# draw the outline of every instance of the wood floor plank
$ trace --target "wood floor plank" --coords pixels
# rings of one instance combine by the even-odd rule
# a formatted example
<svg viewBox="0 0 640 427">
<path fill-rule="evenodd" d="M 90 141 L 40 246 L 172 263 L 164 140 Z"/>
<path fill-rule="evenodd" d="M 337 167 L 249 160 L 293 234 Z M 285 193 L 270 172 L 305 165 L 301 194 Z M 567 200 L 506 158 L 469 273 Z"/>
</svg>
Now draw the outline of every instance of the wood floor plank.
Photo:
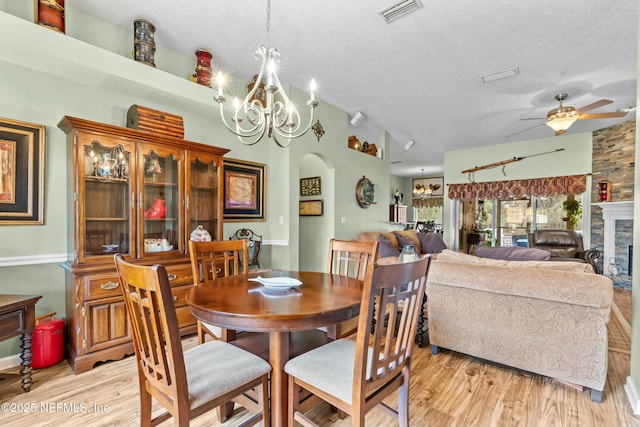
<svg viewBox="0 0 640 427">
<path fill-rule="evenodd" d="M 603 404 L 591 402 L 589 390 L 580 391 L 549 378 L 484 361 L 443 349 L 438 355 L 432 355 L 428 346 L 414 349 L 410 390 L 410 424 L 415 427 L 429 426 L 448 427 L 489 427 L 493 426 L 544 427 L 640 427 L 640 419 L 634 416 L 623 387 L 629 373 L 630 355 L 609 351 L 609 364 Z M 19 382 L 0 385 L 0 403 L 6 404 L 0 412 L 0 425 L 12 426 L 47 427 L 53 425 L 70 426 L 139 426 L 139 399 L 134 357 L 106 363 L 82 374 L 74 375 L 65 361 L 49 368 L 34 371 L 32 391 L 28 393 L 22 393 Z M 312 418 L 322 426 L 345 427 L 352 425 L 350 418 L 341 419 L 327 404 L 313 410 Z M 395 425 L 391 419 L 380 410 L 375 409 L 366 416 L 366 426 L 385 427 Z M 616 302 L 626 318 L 631 315 L 630 291 L 615 293 Z M 220 426 L 215 411 L 192 421 L 191 426 Z M 235 427 L 250 415 L 243 410 L 237 410 L 237 415 L 223 426 Z M 182 342 L 186 349 L 196 344 L 196 337 L 189 337 Z M 161 426 L 172 426 L 174 421 L 170 418 Z M 396 407 L 396 401 L 389 399 L 391 406 Z"/>
</svg>

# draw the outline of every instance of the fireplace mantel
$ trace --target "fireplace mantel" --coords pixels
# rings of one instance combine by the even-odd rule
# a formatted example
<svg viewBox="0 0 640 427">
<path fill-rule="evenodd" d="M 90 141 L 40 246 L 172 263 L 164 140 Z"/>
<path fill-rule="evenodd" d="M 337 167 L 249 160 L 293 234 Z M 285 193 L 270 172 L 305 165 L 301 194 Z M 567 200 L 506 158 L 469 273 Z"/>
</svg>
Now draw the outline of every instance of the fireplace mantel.
<svg viewBox="0 0 640 427">
<path fill-rule="evenodd" d="M 615 240 L 616 220 L 633 220 L 634 201 L 623 201 L 621 202 L 615 202 L 593 203 L 592 206 L 597 206 L 601 208 L 604 222 L 603 235 L 603 267 L 605 274 L 609 260 L 615 256 Z"/>
</svg>

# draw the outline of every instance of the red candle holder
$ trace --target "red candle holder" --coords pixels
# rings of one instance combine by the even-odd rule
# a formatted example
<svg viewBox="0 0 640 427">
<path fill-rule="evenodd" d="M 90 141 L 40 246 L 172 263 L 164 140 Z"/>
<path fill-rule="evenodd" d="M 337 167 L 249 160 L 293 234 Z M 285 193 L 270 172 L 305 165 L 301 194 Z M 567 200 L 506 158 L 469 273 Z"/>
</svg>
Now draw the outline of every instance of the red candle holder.
<svg viewBox="0 0 640 427">
<path fill-rule="evenodd" d="M 612 186 L 610 181 L 605 180 L 598 183 L 598 196 L 599 202 L 610 202 L 611 200 L 611 186 Z"/>
</svg>

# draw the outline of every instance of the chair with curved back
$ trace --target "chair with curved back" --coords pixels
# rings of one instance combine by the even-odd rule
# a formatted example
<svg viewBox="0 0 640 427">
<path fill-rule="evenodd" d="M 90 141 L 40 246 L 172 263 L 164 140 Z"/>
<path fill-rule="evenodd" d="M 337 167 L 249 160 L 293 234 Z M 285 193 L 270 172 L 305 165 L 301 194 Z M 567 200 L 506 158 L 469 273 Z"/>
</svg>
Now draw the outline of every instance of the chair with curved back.
<svg viewBox="0 0 640 427">
<path fill-rule="evenodd" d="M 262 241 L 262 236 L 254 233 L 251 229 L 243 228 L 237 230 L 228 240 L 238 240 L 242 239 L 247 241 L 248 247 L 248 255 L 249 269 L 253 267 L 260 268 L 260 264 L 259 259 Z"/>
<path fill-rule="evenodd" d="M 328 272 L 330 273 L 353 277 L 364 280 L 368 265 L 374 263 L 377 257 L 379 241 L 352 241 L 331 239 L 329 246 Z M 357 328 L 358 322 L 357 317 L 336 325 L 331 325 L 327 327 L 327 336 L 331 339 L 338 339 L 353 334 Z"/>
<path fill-rule="evenodd" d="M 247 240 L 240 240 L 216 241 L 199 242 L 193 241 L 188 242 L 194 285 L 198 285 L 202 282 L 232 275 L 243 274 L 247 272 L 248 258 Z M 197 320 L 198 341 L 201 344 L 205 342 L 205 333 L 216 339 L 228 340 L 226 336 L 228 332 L 226 329 Z"/>
<path fill-rule="evenodd" d="M 365 278 L 356 339 L 338 339 L 291 359 L 285 366 L 289 384 L 288 425 L 293 426 L 297 422 L 307 426 L 315 425 L 305 414 L 322 399 L 342 412 L 351 415 L 353 426 L 364 426 L 365 414 L 373 407 L 381 405 L 385 412 L 396 416 L 400 426 L 408 426 L 409 386 L 412 351 L 419 313 L 423 298 L 431 257 L 427 256 L 415 262 L 383 265 L 373 264 L 368 266 Z M 398 391 L 397 412 L 382 400 Z M 368 327 L 375 324 L 373 332 Z"/>
<path fill-rule="evenodd" d="M 225 342 L 213 341 L 195 347 L 183 352 L 178 323 L 166 269 L 163 265 L 144 266 L 128 263 L 119 253 L 114 258 L 119 277 L 133 339 L 137 363 L 140 394 L 140 426 L 155 426 L 173 416 L 175 426 L 188 426 L 191 419 L 231 401 L 242 405 L 254 414 L 244 425 L 253 425 L 263 420 L 265 425 L 269 425 L 270 416 L 268 397 L 268 375 L 271 369 L 270 365 L 259 357 Z M 156 399 L 167 411 L 152 419 L 152 398 Z"/>
</svg>

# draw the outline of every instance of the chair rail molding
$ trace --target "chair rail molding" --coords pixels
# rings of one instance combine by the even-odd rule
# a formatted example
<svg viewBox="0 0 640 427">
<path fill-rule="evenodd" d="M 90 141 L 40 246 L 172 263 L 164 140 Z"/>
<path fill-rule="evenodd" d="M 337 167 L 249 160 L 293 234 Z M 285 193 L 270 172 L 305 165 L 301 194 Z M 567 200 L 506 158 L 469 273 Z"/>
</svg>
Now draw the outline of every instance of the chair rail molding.
<svg viewBox="0 0 640 427">
<path fill-rule="evenodd" d="M 0 257 L 0 267 L 7 267 L 27 265 L 49 264 L 52 263 L 60 263 L 64 262 L 69 259 L 67 254 L 45 254 L 41 255 L 30 255 L 26 256 L 6 257 Z"/>
</svg>

